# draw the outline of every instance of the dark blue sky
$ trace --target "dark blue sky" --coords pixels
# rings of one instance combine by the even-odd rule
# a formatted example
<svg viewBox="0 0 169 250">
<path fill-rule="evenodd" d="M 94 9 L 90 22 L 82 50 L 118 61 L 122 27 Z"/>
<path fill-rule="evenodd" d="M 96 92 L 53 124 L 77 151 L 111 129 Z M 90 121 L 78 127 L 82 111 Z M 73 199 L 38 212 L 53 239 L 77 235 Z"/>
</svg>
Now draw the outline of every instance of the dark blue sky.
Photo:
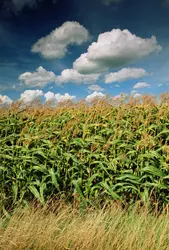
<svg viewBox="0 0 169 250">
<path fill-rule="evenodd" d="M 77 97 L 77 99 L 83 98 L 95 91 L 115 96 L 122 92 L 138 94 L 147 93 L 154 93 L 158 94 L 168 90 L 169 68 L 169 0 L 142 0 L 142 1 L 130 0 L 110 0 L 92 0 L 6 0 L 0 0 L 0 96 L 6 95 L 15 100 L 19 99 L 21 94 L 26 90 L 41 90 L 44 94 L 50 91 L 54 93 L 63 95 L 66 93 Z M 105 68 L 102 72 L 82 72 L 80 68 L 72 65 L 81 55 L 87 52 L 88 48 L 93 42 L 97 42 L 98 36 L 103 33 L 108 32 L 114 37 L 115 33 L 111 33 L 114 28 L 120 30 L 119 37 L 116 43 L 121 43 L 121 32 L 126 29 L 133 35 L 142 39 L 151 39 L 152 35 L 156 37 L 156 46 L 151 50 L 153 44 L 145 45 L 146 47 L 136 47 L 137 51 L 133 49 L 137 42 L 133 46 L 130 51 L 131 55 L 127 55 L 127 59 L 121 58 L 121 54 L 118 53 L 116 60 L 121 62 L 115 67 L 113 56 L 113 47 L 109 48 L 105 42 L 105 52 L 99 47 L 97 47 L 96 58 L 92 59 L 93 54 L 87 55 L 90 60 L 99 66 L 99 70 Z M 87 40 L 82 29 L 78 35 L 79 40 L 83 36 L 83 42 L 78 43 L 72 33 L 70 31 L 71 40 L 67 35 L 63 43 L 66 41 L 66 52 L 60 57 L 53 52 L 53 58 L 49 58 L 40 52 L 33 53 L 31 50 L 32 46 L 36 44 L 38 40 L 49 35 L 53 31 L 57 28 L 61 27 L 66 21 L 73 22 L 78 22 L 80 27 L 83 27 L 89 35 Z M 86 79 L 86 74 L 100 74 L 89 81 L 80 79 Z M 107 74 L 115 72 L 119 74 L 109 77 L 109 84 L 105 83 Z M 68 69 L 72 69 L 72 71 L 62 76 L 62 71 Z M 128 47 L 123 46 L 123 54 L 127 53 Z M 109 66 L 105 54 L 107 50 L 109 57 Z M 37 70 L 40 66 L 43 67 L 44 73 Z M 23 77 L 24 72 L 29 72 L 29 76 Z M 51 72 L 56 76 L 56 80 L 51 76 Z M 125 67 L 129 71 L 122 71 Z M 34 94 L 34 92 L 29 92 L 28 95 Z M 123 80 L 119 80 L 121 76 L 123 76 Z M 47 76 L 47 80 L 41 79 Z M 55 43 L 56 48 L 58 39 Z M 124 59 L 125 63 L 121 63 Z M 138 50 L 140 51 L 137 57 Z"/>
</svg>

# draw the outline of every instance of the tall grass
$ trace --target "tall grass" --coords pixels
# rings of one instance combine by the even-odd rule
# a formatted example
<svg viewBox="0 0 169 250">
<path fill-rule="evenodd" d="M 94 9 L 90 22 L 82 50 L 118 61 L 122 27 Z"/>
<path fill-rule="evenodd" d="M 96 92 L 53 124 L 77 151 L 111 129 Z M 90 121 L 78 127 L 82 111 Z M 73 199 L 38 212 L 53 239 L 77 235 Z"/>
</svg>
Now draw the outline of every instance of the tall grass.
<svg viewBox="0 0 169 250">
<path fill-rule="evenodd" d="M 61 204 L 54 212 L 43 209 L 32 207 L 16 210 L 8 222 L 4 219 L 0 219 L 0 249 L 5 250 L 21 250 L 25 249 L 34 250 L 46 250 L 50 249 L 63 250 L 67 249 L 78 250 L 160 250 L 165 250 L 169 249 L 169 215 L 154 216 L 148 213 L 147 209 L 141 210 L 134 209 L 132 213 L 127 213 L 119 208 L 118 206 L 110 206 L 109 208 L 100 210 L 90 210 L 85 213 L 80 213 L 68 206 Z"/>
<path fill-rule="evenodd" d="M 123 206 L 134 204 L 138 200 L 143 204 L 148 202 L 153 207 L 161 210 L 168 209 L 169 195 L 169 115 L 168 96 L 164 94 L 161 98 L 161 104 L 158 104 L 154 97 L 144 96 L 141 102 L 132 98 L 127 102 L 123 100 L 116 107 L 111 99 L 96 101 L 89 105 L 82 101 L 77 104 L 62 104 L 55 108 L 48 105 L 33 105 L 22 110 L 18 104 L 14 104 L 10 109 L 2 109 L 0 115 L 0 198 L 1 202 L 0 206 L 2 213 L 19 204 L 24 204 L 36 198 L 43 204 L 51 197 L 58 199 L 63 198 L 85 208 L 98 203 L 102 205 L 113 200 L 120 201 Z"/>
</svg>

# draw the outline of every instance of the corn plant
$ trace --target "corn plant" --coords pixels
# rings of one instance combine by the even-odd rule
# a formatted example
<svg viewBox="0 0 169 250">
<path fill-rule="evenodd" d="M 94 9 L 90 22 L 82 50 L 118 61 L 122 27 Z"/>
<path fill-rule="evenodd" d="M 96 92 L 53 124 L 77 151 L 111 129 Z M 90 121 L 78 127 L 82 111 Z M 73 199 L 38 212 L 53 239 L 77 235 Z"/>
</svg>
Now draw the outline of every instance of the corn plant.
<svg viewBox="0 0 169 250">
<path fill-rule="evenodd" d="M 148 99 L 144 98 L 142 102 L 133 104 L 129 102 L 124 103 L 120 106 L 113 106 L 110 100 L 104 100 L 88 105 L 84 102 L 77 104 L 65 106 L 52 107 L 46 106 L 27 108 L 20 113 L 17 109 L 3 110 L 0 115 L 0 199 L 4 210 L 12 206 L 30 201 L 37 198 L 44 205 L 49 197 L 64 198 L 71 202 L 75 199 L 87 206 L 99 200 L 100 205 L 113 200 L 120 201 L 123 205 L 132 204 L 137 201 L 141 201 L 143 204 L 148 202 L 152 205 L 158 203 L 160 208 L 166 207 L 169 199 L 169 109 L 167 105 L 155 104 Z"/>
</svg>

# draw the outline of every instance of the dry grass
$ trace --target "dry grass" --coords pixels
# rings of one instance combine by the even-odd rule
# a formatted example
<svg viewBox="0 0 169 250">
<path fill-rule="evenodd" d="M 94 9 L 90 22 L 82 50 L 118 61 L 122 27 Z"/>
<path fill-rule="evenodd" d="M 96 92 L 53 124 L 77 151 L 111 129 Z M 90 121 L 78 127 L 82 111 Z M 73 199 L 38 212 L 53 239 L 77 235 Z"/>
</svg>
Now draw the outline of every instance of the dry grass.
<svg viewBox="0 0 169 250">
<path fill-rule="evenodd" d="M 169 215 L 162 215 L 158 217 L 150 214 L 145 210 L 141 212 L 135 209 L 135 211 L 129 214 L 117 207 L 113 206 L 104 210 L 96 211 L 88 211 L 82 214 L 68 206 L 62 205 L 55 212 L 47 211 L 41 208 L 36 209 L 32 208 L 18 209 L 12 216 L 10 220 L 6 223 L 4 218 L 0 220 L 1 225 L 0 236 L 0 249 L 9 250 L 20 250 L 26 249 L 33 250 L 37 249 L 50 250 L 62 250 L 66 249 L 79 250 L 165 250 L 169 249 Z"/>
</svg>

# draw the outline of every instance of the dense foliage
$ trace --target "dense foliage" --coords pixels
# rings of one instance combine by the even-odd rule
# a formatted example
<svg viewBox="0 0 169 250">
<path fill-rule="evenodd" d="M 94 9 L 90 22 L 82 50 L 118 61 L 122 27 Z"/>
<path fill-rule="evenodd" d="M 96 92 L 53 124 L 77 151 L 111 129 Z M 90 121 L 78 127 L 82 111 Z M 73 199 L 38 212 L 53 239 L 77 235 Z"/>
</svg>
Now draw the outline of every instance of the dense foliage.
<svg viewBox="0 0 169 250">
<path fill-rule="evenodd" d="M 49 197 L 64 197 L 71 202 L 74 199 L 80 200 L 83 204 L 88 205 L 93 202 L 98 201 L 101 203 L 112 200 L 119 200 L 123 204 L 130 204 L 136 201 L 149 202 L 154 205 L 158 203 L 159 207 L 166 207 L 169 199 L 169 106 L 164 104 L 156 105 L 151 101 L 145 101 L 141 104 L 132 100 L 125 104 L 115 107 L 108 100 L 104 100 L 88 105 L 84 102 L 73 104 L 60 106 L 53 108 L 49 106 L 29 107 L 19 113 L 17 106 L 7 110 L 2 108 L 0 116 L 0 194 L 4 209 L 21 202 L 25 202 L 37 198 L 43 205 Z"/>
</svg>

